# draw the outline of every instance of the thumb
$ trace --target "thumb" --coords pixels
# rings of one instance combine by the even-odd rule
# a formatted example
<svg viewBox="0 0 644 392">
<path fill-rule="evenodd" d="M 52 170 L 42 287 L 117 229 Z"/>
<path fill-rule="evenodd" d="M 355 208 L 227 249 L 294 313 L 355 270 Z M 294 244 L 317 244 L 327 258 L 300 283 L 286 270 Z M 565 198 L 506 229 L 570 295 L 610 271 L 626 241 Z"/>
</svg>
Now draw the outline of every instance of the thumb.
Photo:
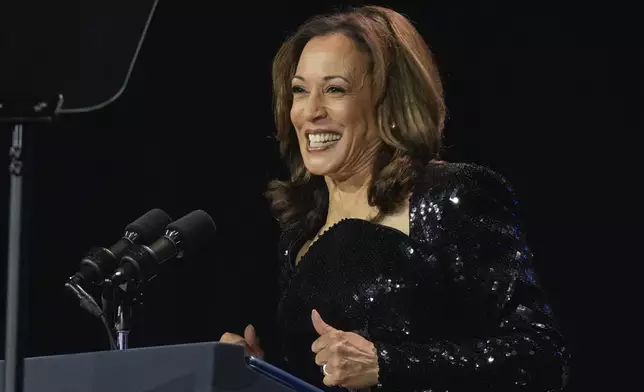
<svg viewBox="0 0 644 392">
<path fill-rule="evenodd" d="M 312 312 L 312 322 L 314 327 L 316 331 L 319 335 L 323 335 L 330 332 L 335 331 L 335 328 L 334 328 L 329 325 L 323 320 L 318 312 L 314 309 Z"/>
<path fill-rule="evenodd" d="M 250 324 L 245 328 L 244 333 L 244 338 L 249 346 L 253 348 L 259 348 L 259 339 L 257 335 L 256 331 L 253 325 L 251 324 Z"/>
</svg>

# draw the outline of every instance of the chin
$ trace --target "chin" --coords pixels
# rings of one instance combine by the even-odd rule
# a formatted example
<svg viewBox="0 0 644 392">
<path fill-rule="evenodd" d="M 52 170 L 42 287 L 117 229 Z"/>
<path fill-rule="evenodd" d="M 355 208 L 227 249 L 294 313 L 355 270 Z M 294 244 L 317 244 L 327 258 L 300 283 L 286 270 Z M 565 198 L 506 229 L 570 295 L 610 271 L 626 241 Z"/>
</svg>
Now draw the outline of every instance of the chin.
<svg viewBox="0 0 644 392">
<path fill-rule="evenodd" d="M 341 168 L 343 160 L 342 157 L 335 154 L 329 154 L 311 153 L 307 151 L 303 151 L 303 162 L 305 167 L 311 174 L 319 176 L 327 176 L 336 172 Z"/>
<path fill-rule="evenodd" d="M 324 161 L 304 159 L 304 164 L 308 172 L 314 175 L 321 176 L 326 176 L 331 174 L 337 171 L 336 166 L 339 166 L 330 161 Z"/>
</svg>

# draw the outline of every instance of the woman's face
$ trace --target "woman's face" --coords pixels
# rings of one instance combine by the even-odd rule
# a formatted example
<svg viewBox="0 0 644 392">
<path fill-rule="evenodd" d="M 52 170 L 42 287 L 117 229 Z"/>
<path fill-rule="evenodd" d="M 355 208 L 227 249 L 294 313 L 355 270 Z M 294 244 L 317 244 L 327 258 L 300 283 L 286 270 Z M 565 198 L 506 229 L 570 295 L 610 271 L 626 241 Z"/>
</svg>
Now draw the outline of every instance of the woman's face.
<svg viewBox="0 0 644 392">
<path fill-rule="evenodd" d="M 336 34 L 311 39 L 306 45 L 300 57 L 295 75 L 292 81 L 293 101 L 290 116 L 296 132 L 303 161 L 308 171 L 315 175 L 323 175 L 332 177 L 349 176 L 357 172 L 370 169 L 381 141 L 375 123 L 375 113 L 370 76 L 368 74 L 368 57 L 358 50 L 351 39 L 343 35 Z"/>
</svg>

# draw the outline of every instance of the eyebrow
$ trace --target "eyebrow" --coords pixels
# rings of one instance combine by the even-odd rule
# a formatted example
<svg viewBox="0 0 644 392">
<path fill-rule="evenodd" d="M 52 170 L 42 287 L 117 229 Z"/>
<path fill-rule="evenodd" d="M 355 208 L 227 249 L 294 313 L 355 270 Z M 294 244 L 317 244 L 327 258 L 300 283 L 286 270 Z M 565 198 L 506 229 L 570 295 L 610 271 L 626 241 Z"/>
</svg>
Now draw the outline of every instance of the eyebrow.
<svg viewBox="0 0 644 392">
<path fill-rule="evenodd" d="M 348 81 L 345 77 L 338 75 L 328 75 L 330 76 L 326 76 L 322 79 L 325 81 L 328 81 L 334 79 L 341 79 L 345 81 L 346 83 L 350 84 L 349 79 Z M 295 79 L 297 79 L 303 81 L 305 81 L 305 78 L 301 77 L 303 76 L 296 75 L 292 78 Z"/>
</svg>

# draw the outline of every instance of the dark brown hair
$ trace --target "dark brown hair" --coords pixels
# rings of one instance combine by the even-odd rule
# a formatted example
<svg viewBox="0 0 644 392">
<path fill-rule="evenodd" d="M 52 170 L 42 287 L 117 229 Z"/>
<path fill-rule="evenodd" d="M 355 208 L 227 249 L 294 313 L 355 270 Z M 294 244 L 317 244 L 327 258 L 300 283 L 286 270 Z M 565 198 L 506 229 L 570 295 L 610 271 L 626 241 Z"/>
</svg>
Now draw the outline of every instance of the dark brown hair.
<svg viewBox="0 0 644 392">
<path fill-rule="evenodd" d="M 369 55 L 369 68 L 376 98 L 376 121 L 383 143 L 373 170 L 373 180 L 369 190 L 369 203 L 380 210 L 377 219 L 396 210 L 409 195 L 420 172 L 430 160 L 437 158 L 440 148 L 445 115 L 442 84 L 430 50 L 421 36 L 407 18 L 392 10 L 377 6 L 365 6 L 325 16 L 317 16 L 301 26 L 296 33 L 284 42 L 274 59 L 272 74 L 274 94 L 274 113 L 281 156 L 286 161 L 291 173 L 290 181 L 271 181 L 266 193 L 273 213 L 283 227 L 301 224 L 310 236 L 324 224 L 328 206 L 328 191 L 323 177 L 311 175 L 304 166 L 296 135 L 290 119 L 290 110 L 293 102 L 291 83 L 303 48 L 311 38 L 333 34 L 343 34 L 352 39 L 359 49 Z"/>
</svg>

